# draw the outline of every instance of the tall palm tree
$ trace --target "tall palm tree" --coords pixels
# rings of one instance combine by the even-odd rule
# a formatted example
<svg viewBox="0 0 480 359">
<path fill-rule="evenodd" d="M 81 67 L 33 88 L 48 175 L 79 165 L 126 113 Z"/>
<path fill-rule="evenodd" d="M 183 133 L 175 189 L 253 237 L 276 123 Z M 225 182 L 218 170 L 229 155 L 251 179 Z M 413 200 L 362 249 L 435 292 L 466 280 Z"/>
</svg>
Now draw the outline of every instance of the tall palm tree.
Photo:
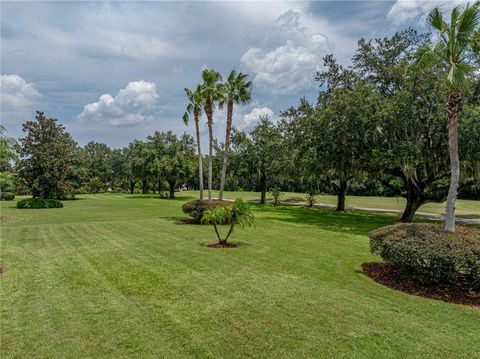
<svg viewBox="0 0 480 359">
<path fill-rule="evenodd" d="M 198 159 L 199 182 L 200 198 L 201 202 L 204 198 L 203 168 L 203 159 L 201 149 L 200 134 L 199 123 L 200 117 L 202 113 L 202 109 L 204 105 L 204 99 L 202 96 L 201 87 L 199 84 L 195 90 L 193 91 L 187 88 L 184 89 L 187 96 L 189 102 L 187 106 L 186 111 L 183 116 L 184 123 L 188 126 L 189 120 L 189 114 L 193 114 L 194 124 L 195 124 L 196 136 Z"/>
<path fill-rule="evenodd" d="M 251 81 L 247 81 L 248 75 L 241 72 L 237 74 L 236 70 L 234 68 L 228 77 L 226 82 L 223 87 L 224 91 L 224 99 L 219 103 L 220 107 L 223 107 L 226 102 L 227 110 L 226 133 L 222 168 L 219 193 L 219 199 L 222 200 L 228 161 L 228 156 L 233 118 L 233 106 L 235 105 L 248 103 L 251 99 L 252 83 Z"/>
<path fill-rule="evenodd" d="M 222 79 L 220 73 L 214 70 L 205 69 L 202 73 L 203 84 L 201 86 L 200 92 L 202 95 L 204 103 L 204 110 L 207 116 L 207 120 L 209 135 L 209 147 L 208 170 L 208 196 L 210 204 L 212 203 L 212 170 L 213 148 L 213 115 L 216 104 L 223 99 L 223 87 L 221 83 Z"/>
<path fill-rule="evenodd" d="M 474 58 L 478 53 L 478 44 L 480 17 L 480 1 L 471 6 L 467 4 L 463 10 L 459 5 L 452 10 L 449 25 L 444 19 L 440 10 L 436 8 L 430 13 L 427 19 L 428 24 L 438 32 L 439 38 L 437 43 L 424 46 L 418 50 L 415 63 L 419 65 L 427 65 L 438 61 L 444 65 L 447 71 L 446 84 L 448 89 L 447 112 L 449 143 L 449 152 L 451 168 L 451 180 L 447 200 L 445 228 L 445 232 L 455 232 L 455 205 L 460 173 L 460 169 L 458 149 L 458 121 L 462 108 L 462 93 L 468 85 L 470 79 L 476 68 L 473 64 Z"/>
</svg>

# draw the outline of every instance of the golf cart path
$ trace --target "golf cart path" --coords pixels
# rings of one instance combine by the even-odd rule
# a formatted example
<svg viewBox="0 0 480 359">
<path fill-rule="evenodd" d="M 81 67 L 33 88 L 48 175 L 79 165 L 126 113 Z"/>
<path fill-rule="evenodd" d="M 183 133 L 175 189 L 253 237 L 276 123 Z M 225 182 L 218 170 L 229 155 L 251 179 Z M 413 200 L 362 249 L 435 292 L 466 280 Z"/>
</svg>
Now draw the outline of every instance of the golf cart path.
<svg viewBox="0 0 480 359">
<path fill-rule="evenodd" d="M 402 212 L 401 210 L 389 209 L 376 208 L 364 207 L 350 206 L 346 206 L 346 210 L 356 210 L 361 211 L 382 213 L 401 214 Z M 444 215 L 422 212 L 416 212 L 415 216 L 425 217 L 436 220 L 443 220 L 445 219 Z M 460 216 L 456 216 L 456 222 L 461 223 L 467 224 L 480 225 L 480 219 L 476 219 L 466 218 Z M 305 206 L 305 202 L 278 202 L 283 205 Z M 315 207 L 328 208 L 335 209 L 337 206 L 333 205 L 319 203 L 314 204 Z"/>
</svg>

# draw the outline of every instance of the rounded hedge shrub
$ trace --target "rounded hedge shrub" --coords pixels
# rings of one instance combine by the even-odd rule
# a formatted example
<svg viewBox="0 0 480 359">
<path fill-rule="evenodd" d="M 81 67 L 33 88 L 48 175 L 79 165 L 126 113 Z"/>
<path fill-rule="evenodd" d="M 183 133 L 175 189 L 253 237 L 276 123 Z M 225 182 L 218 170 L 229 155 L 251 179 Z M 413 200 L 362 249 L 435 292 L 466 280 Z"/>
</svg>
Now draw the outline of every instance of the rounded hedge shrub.
<svg viewBox="0 0 480 359">
<path fill-rule="evenodd" d="M 11 192 L 3 192 L 1 196 L 1 200 L 9 201 L 14 200 L 15 196 L 15 194 Z"/>
<path fill-rule="evenodd" d="M 405 274 L 425 284 L 453 283 L 461 280 L 466 281 L 473 287 L 480 289 L 480 231 L 477 227 L 457 226 L 455 233 L 445 233 L 441 225 L 433 224 L 397 224 L 377 229 L 369 233 L 371 251 L 380 255 L 386 263 L 392 264 Z"/>
<path fill-rule="evenodd" d="M 17 203 L 17 208 L 22 209 L 33 209 L 54 208 L 62 208 L 63 204 L 60 200 L 54 199 L 29 198 L 28 199 L 24 199 L 18 202 Z"/>
<path fill-rule="evenodd" d="M 204 212 L 210 209 L 210 204 L 208 200 L 194 200 L 187 202 L 182 205 L 182 211 L 193 219 L 194 223 L 201 223 L 202 218 Z M 214 208 L 218 206 L 225 206 L 232 205 L 233 202 L 228 200 L 216 200 L 212 200 L 212 205 Z"/>
</svg>

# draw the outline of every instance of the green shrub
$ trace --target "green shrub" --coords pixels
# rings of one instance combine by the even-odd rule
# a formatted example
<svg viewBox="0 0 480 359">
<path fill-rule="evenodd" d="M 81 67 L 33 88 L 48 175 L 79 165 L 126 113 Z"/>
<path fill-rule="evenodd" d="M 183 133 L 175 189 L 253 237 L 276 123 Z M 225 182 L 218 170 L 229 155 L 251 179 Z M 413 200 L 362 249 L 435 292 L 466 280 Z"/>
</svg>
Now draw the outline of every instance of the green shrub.
<svg viewBox="0 0 480 359">
<path fill-rule="evenodd" d="M 184 203 L 182 206 L 182 211 L 191 217 L 195 223 L 201 223 L 204 212 L 210 209 L 210 205 L 208 200 L 202 200 L 204 201 L 196 200 L 195 200 Z M 212 207 L 214 208 L 218 206 L 227 206 L 232 204 L 232 201 L 222 200 L 223 201 L 218 200 L 212 200 Z"/>
<path fill-rule="evenodd" d="M 29 198 L 28 199 L 24 199 L 18 202 L 17 203 L 17 208 L 22 209 L 33 209 L 54 208 L 62 208 L 63 204 L 60 200 L 54 199 Z"/>
<path fill-rule="evenodd" d="M 3 192 L 1 196 L 1 200 L 8 201 L 14 200 L 15 196 L 15 194 L 11 192 Z"/>
<path fill-rule="evenodd" d="M 395 266 L 403 273 L 425 284 L 452 283 L 462 280 L 467 280 L 472 286 L 477 286 L 480 282 L 480 229 L 473 227 L 457 226 L 455 234 L 444 232 L 441 225 L 431 224 L 397 224 L 378 229 L 369 233 L 371 251 L 380 255 L 384 261 Z"/>
</svg>

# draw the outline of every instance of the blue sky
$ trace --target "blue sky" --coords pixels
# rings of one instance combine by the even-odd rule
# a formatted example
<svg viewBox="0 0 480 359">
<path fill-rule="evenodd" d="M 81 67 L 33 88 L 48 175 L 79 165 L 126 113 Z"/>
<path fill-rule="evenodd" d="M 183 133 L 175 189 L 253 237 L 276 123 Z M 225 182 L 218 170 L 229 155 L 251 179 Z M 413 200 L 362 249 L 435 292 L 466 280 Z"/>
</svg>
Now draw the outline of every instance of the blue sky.
<svg viewBox="0 0 480 359">
<path fill-rule="evenodd" d="M 357 40 L 362 37 L 371 38 L 387 36 L 410 25 L 425 32 L 424 17 L 436 5 L 449 10 L 457 1 L 393 1 L 249 2 L 71 2 L 1 2 L 1 119 L 11 136 L 21 137 L 21 124 L 32 118 L 36 109 L 44 111 L 48 117 L 58 118 L 80 145 L 95 140 L 116 147 L 126 146 L 134 138 L 142 139 L 157 130 L 193 133 L 193 127 L 186 128 L 181 120 L 186 102 L 182 88 L 196 86 L 203 68 L 213 68 L 225 75 L 233 68 L 246 72 L 254 82 L 253 103 L 235 110 L 234 120 L 237 127 L 248 130 L 253 127 L 261 114 L 268 114 L 275 118 L 283 110 L 297 103 L 300 97 L 315 98 L 319 87 L 313 80 L 316 69 L 321 69 L 323 55 L 334 53 L 341 62 L 347 64 L 356 47 Z M 224 112 L 217 112 L 215 119 L 215 133 L 222 140 L 224 129 Z"/>
</svg>

